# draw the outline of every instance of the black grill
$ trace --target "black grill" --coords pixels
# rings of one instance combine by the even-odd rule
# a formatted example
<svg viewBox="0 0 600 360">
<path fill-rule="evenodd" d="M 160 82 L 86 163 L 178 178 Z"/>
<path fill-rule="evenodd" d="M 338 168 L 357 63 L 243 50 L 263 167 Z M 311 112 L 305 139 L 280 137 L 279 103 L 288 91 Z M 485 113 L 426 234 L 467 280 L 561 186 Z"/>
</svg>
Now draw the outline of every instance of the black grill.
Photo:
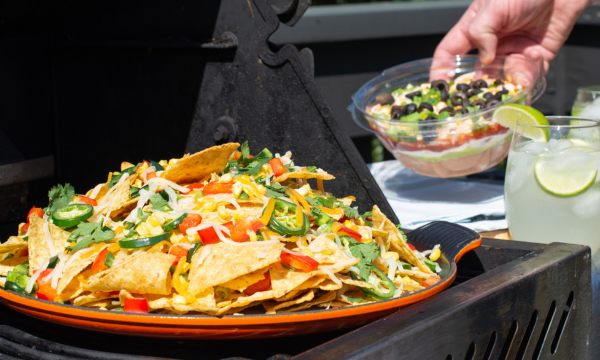
<svg viewBox="0 0 600 360">
<path fill-rule="evenodd" d="M 396 222 L 393 212 L 350 139 L 346 136 L 313 79 L 314 66 L 310 49 L 299 50 L 289 45 L 279 48 L 267 41 L 281 23 L 292 26 L 309 6 L 310 0 L 134 1 L 74 2 L 66 1 L 34 1 L 3 10 L 3 26 L 0 30 L 0 38 L 36 39 L 49 69 L 43 85 L 51 89 L 53 101 L 47 113 L 52 114 L 56 182 L 72 181 L 77 189 L 92 187 L 122 160 L 133 161 L 181 156 L 182 152 L 193 152 L 225 141 L 250 140 L 251 150 L 258 152 L 264 147 L 277 151 L 292 150 L 298 164 L 318 165 L 338 177 L 326 189 L 339 196 L 355 195 L 361 212 L 376 203 Z M 563 244 L 542 245 L 484 239 L 482 247 L 468 254 L 459 263 L 457 280 L 450 289 L 360 329 L 278 339 L 222 341 L 147 339 L 75 329 L 34 319 L 0 306 L 0 352 L 3 358 L 46 359 L 121 359 L 136 358 L 219 359 L 237 357 L 254 359 L 323 358 L 413 359 L 588 359 L 592 355 L 591 314 L 591 262 L 589 248 Z M 83 151 L 73 151 L 71 138 L 79 131 L 91 131 L 98 126 L 113 130 L 100 139 L 106 146 L 91 146 Z"/>
</svg>

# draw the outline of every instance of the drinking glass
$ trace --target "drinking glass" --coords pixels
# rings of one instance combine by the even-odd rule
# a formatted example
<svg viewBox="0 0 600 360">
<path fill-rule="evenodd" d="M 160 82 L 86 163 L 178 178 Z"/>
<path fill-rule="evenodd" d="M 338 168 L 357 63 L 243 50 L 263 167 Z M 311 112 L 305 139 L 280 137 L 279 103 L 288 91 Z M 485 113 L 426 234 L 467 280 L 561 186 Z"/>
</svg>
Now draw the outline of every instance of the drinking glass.
<svg viewBox="0 0 600 360">
<path fill-rule="evenodd" d="M 600 176 L 597 176 L 600 162 L 600 120 L 586 119 L 585 117 L 548 117 L 549 126 L 543 126 L 518 123 L 509 152 L 505 185 L 505 201 L 506 215 L 511 236 L 516 240 L 541 243 L 560 242 L 586 245 L 590 247 L 593 255 L 600 249 Z"/>
<path fill-rule="evenodd" d="M 582 87 L 577 89 L 577 95 L 573 105 L 571 114 L 572 116 L 595 119 L 600 119 L 600 86 L 590 86 L 586 87 Z"/>
</svg>

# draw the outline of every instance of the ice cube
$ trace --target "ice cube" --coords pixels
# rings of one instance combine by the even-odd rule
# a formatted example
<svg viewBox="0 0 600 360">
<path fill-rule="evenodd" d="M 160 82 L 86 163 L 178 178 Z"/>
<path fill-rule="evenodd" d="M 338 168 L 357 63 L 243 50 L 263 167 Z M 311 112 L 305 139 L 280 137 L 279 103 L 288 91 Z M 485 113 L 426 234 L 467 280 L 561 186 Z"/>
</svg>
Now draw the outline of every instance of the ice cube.
<svg viewBox="0 0 600 360">
<path fill-rule="evenodd" d="M 572 208 L 572 210 L 578 217 L 583 218 L 588 218 L 597 217 L 600 213 L 600 191 L 598 188 L 598 184 L 596 186 L 577 196 L 575 204 Z"/>
<path fill-rule="evenodd" d="M 600 98 L 597 98 L 590 104 L 585 107 L 581 112 L 578 117 L 586 118 L 599 119 L 600 119 Z"/>
<path fill-rule="evenodd" d="M 549 143 L 550 143 L 552 151 L 552 152 L 557 153 L 561 152 L 567 149 L 574 147 L 574 145 L 571 141 L 564 139 L 559 140 L 551 139 Z"/>
<path fill-rule="evenodd" d="M 521 149 L 521 151 L 526 153 L 529 154 L 540 154 L 547 151 L 546 150 L 547 148 L 549 143 L 532 141 L 524 145 Z"/>
</svg>

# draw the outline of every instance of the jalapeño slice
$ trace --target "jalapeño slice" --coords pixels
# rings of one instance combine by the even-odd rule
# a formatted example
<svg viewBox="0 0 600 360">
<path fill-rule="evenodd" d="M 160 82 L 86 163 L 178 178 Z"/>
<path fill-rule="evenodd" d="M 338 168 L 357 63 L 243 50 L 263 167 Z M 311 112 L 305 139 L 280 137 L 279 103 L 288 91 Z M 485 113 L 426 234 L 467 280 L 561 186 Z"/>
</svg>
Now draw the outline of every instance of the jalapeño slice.
<svg viewBox="0 0 600 360">
<path fill-rule="evenodd" d="M 187 213 L 186 213 L 175 219 L 173 219 L 165 223 L 164 227 L 164 231 L 167 232 L 168 232 L 174 229 L 181 224 L 186 217 L 187 215 Z"/>
<path fill-rule="evenodd" d="M 127 249 L 146 247 L 155 245 L 168 238 L 168 234 L 165 233 L 160 235 L 152 237 L 143 238 L 132 240 L 119 240 L 118 243 L 121 248 L 129 248 Z"/>
<path fill-rule="evenodd" d="M 304 213 L 302 226 L 297 226 L 295 223 L 295 214 L 297 205 L 276 198 L 275 203 L 275 208 L 268 224 L 268 228 L 281 235 L 288 236 L 303 236 L 307 234 L 310 229 L 310 221 Z"/>
<path fill-rule="evenodd" d="M 93 206 L 86 204 L 70 204 L 62 207 L 55 211 L 52 215 L 53 220 L 54 224 L 64 229 L 73 227 L 79 223 L 85 221 L 93 215 L 94 211 Z"/>
</svg>

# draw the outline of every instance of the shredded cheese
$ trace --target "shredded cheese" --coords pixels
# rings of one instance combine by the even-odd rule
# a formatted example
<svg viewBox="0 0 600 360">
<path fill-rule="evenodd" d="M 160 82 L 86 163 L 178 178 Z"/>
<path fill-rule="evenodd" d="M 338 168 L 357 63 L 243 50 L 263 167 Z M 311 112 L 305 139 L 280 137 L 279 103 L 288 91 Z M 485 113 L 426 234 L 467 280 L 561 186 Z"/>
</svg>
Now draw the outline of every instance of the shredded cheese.
<svg viewBox="0 0 600 360">
<path fill-rule="evenodd" d="M 148 183 L 153 183 L 159 185 L 161 185 L 161 187 L 165 188 L 168 186 L 172 187 L 172 188 L 177 190 L 181 193 L 187 193 L 191 190 L 189 188 L 182 186 L 179 185 L 173 182 L 163 178 L 157 177 L 156 177 L 149 180 L 148 179 Z"/>
<path fill-rule="evenodd" d="M 48 265 L 49 265 L 49 259 L 46 259 L 40 266 L 40 267 L 33 275 L 28 282 L 26 288 L 25 286 L 25 291 L 31 294 L 33 287 L 41 273 L 46 270 Z"/>
<path fill-rule="evenodd" d="M 198 260 L 198 264 L 201 265 L 202 265 L 203 261 L 209 256 L 212 245 L 207 245 L 202 248 L 202 251 Z"/>
<path fill-rule="evenodd" d="M 105 183 L 100 183 L 102 184 L 99 184 L 95 187 L 90 195 L 89 199 L 96 199 L 96 198 L 98 194 L 102 188 L 103 185 L 105 185 Z"/>
<path fill-rule="evenodd" d="M 45 239 L 47 243 L 49 251 L 51 255 L 51 256 L 55 256 L 57 252 L 56 248 L 55 248 L 53 240 L 51 234 L 49 230 L 49 224 L 46 222 L 44 222 L 43 227 L 45 235 Z"/>
</svg>

